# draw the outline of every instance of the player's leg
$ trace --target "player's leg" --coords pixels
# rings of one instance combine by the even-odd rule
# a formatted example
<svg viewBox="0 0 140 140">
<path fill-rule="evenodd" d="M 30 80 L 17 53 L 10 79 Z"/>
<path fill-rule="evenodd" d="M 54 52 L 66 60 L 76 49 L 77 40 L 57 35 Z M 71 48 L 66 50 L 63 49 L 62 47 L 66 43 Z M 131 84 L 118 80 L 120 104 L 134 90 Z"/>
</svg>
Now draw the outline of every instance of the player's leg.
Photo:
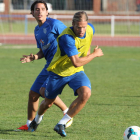
<svg viewBox="0 0 140 140">
<path fill-rule="evenodd" d="M 90 97 L 91 95 L 91 84 L 89 79 L 83 71 L 79 72 L 76 75 L 76 77 L 71 79 L 69 83 L 69 85 L 74 91 L 75 96 L 79 95 L 78 96 L 75 100 L 74 100 L 70 106 L 70 108 L 68 112 L 67 113 L 70 117 L 74 117 L 75 115 L 79 113 L 79 111 L 83 108 Z M 76 84 L 73 84 L 74 83 Z"/>
<path fill-rule="evenodd" d="M 41 95 L 44 96 L 45 96 L 45 100 L 43 100 L 43 101 L 40 105 L 38 112 L 35 118 L 31 123 L 28 130 L 31 131 L 35 131 L 37 127 L 41 121 L 40 121 L 42 117 L 42 116 L 47 110 L 47 109 L 51 107 L 57 98 L 60 98 L 57 96 L 59 93 L 60 95 L 63 89 L 66 84 L 66 81 L 63 81 L 63 77 L 51 75 L 52 76 L 50 76 L 47 78 L 45 83 L 43 84 L 41 89 L 40 90 Z"/>
<path fill-rule="evenodd" d="M 30 132 L 36 131 L 36 130 L 38 126 L 42 120 L 44 114 L 47 110 L 49 108 L 52 106 L 55 100 L 55 98 L 53 99 L 49 99 L 45 98 L 41 103 L 39 107 L 38 113 L 37 114 L 33 121 L 31 122 L 29 126 L 28 131 L 32 131 Z"/>
<path fill-rule="evenodd" d="M 69 108 L 67 108 L 67 107 L 64 103 L 60 98 L 60 97 L 57 96 L 54 102 L 54 104 L 60 108 L 63 112 L 64 115 L 68 112 Z M 65 128 L 67 128 L 71 126 L 73 122 L 73 117 L 71 117 L 71 119 L 65 124 Z"/>
<path fill-rule="evenodd" d="M 54 104 L 62 110 L 64 114 L 66 114 L 68 110 L 68 108 L 61 99 L 57 96 L 54 102 Z M 64 113 L 64 111 L 65 111 L 65 112 Z"/>
<path fill-rule="evenodd" d="M 74 100 L 70 106 L 68 111 L 67 114 L 64 115 L 64 116 L 58 123 L 54 128 L 55 131 L 62 136 L 66 136 L 66 133 L 64 132 L 66 124 L 77 114 L 78 114 L 85 105 L 89 98 L 90 98 L 91 92 L 90 88 L 86 87 L 87 86 L 84 86 L 80 87 L 77 91 L 78 97 Z"/>
<path fill-rule="evenodd" d="M 66 112 L 67 114 L 68 108 L 60 98 L 60 97 L 57 96 L 54 101 L 53 104 L 60 108 L 65 116 Z M 46 88 L 45 87 L 46 83 L 45 81 L 40 90 L 40 92 L 41 96 L 45 98 L 45 93 L 44 95 Z M 72 118 L 66 123 L 65 128 L 67 128 L 71 126 L 73 122 L 73 118 Z M 43 88 L 43 86 L 44 86 L 44 87 Z M 41 121 L 41 118 L 40 119 Z"/>
<path fill-rule="evenodd" d="M 82 108 L 83 108 L 90 97 L 91 95 L 91 86 L 90 82 L 88 78 L 85 74 L 84 72 L 80 72 L 74 75 L 76 75 L 76 76 L 71 78 L 69 84 L 70 87 L 75 91 L 75 95 L 77 94 L 78 96 L 72 103 L 70 106 L 70 107 L 67 113 L 58 123 L 55 127 L 54 130 L 58 132 L 62 137 L 64 135 L 60 134 L 63 132 L 65 128 L 64 127 L 69 120 L 77 114 L 79 113 Z"/>
<path fill-rule="evenodd" d="M 58 97 L 57 96 L 54 102 L 54 106 L 55 105 L 61 109 L 63 113 L 63 115 L 64 113 L 65 115 L 68 110 L 68 108 L 62 100 Z M 40 93 L 43 98 L 45 98 L 45 96 L 46 84 L 50 83 L 49 82 L 49 78 L 47 78 L 46 81 L 45 81 L 40 89 Z M 54 86 L 56 86 L 55 84 Z"/>
<path fill-rule="evenodd" d="M 30 131 L 34 131 L 38 128 L 37 127 L 40 123 L 42 119 L 43 114 L 47 111 L 47 109 L 51 107 L 54 103 L 61 108 L 61 110 L 65 109 L 65 106 L 63 102 L 63 101 L 56 95 L 61 94 L 61 93 L 65 85 L 66 85 L 66 81 L 63 82 L 63 78 L 61 79 L 54 77 L 54 79 L 50 79 L 53 77 L 51 75 L 51 78 L 48 77 L 42 86 L 40 90 L 41 96 L 46 98 L 42 101 L 39 108 L 38 112 L 35 118 L 31 123 L 28 130 Z"/>
<path fill-rule="evenodd" d="M 39 101 L 40 93 L 39 91 L 42 85 L 47 78 L 48 76 L 48 71 L 47 73 L 45 66 L 37 77 L 32 86 L 29 92 L 28 106 L 27 110 L 28 108 L 28 112 L 26 125 L 23 125 L 17 129 L 24 130 L 28 130 L 28 128 L 31 122 L 35 117 L 36 113 L 38 109 Z"/>
<path fill-rule="evenodd" d="M 31 90 L 29 92 L 28 106 L 27 109 L 28 109 L 27 116 L 27 120 L 26 124 L 21 126 L 22 127 L 20 127 L 16 129 L 24 130 L 28 130 L 28 128 L 31 122 L 34 118 L 38 109 L 39 101 L 40 94 L 37 93 Z"/>
<path fill-rule="evenodd" d="M 33 121 L 31 122 L 29 126 L 28 131 L 32 131 L 30 132 L 36 131 L 36 130 L 38 126 L 42 120 L 44 114 L 47 110 L 49 108 L 52 106 L 55 100 L 55 98 L 51 99 L 49 99 L 45 97 L 45 98 L 41 103 L 39 107 L 38 113 L 37 114 Z"/>
<path fill-rule="evenodd" d="M 62 110 L 65 115 L 68 110 L 68 108 L 62 100 L 57 96 L 54 102 L 54 104 Z M 40 89 L 40 92 L 41 96 L 45 98 L 45 95 L 44 95 L 46 87 L 44 86 L 46 86 L 46 82 L 44 82 L 44 83 Z"/>
<path fill-rule="evenodd" d="M 32 121 L 34 118 L 38 109 L 39 101 L 40 94 L 37 93 L 31 90 L 30 90 L 29 94 L 28 105 L 28 120 Z"/>
<path fill-rule="evenodd" d="M 91 95 L 91 91 L 89 87 L 85 86 L 80 87 L 79 89 L 77 89 L 76 93 L 77 91 L 78 96 L 73 102 L 70 106 L 70 108 L 67 113 L 67 115 L 70 115 L 68 116 L 73 117 L 80 112 L 83 107 L 84 107 Z"/>
</svg>

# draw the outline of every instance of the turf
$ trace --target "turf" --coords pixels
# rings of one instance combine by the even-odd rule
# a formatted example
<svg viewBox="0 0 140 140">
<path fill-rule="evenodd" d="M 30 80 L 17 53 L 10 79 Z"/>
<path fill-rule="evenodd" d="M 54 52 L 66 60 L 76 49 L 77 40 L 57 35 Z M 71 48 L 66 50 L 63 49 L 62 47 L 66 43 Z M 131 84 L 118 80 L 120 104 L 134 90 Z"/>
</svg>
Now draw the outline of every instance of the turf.
<svg viewBox="0 0 140 140">
<path fill-rule="evenodd" d="M 126 128 L 132 125 L 136 125 L 140 126 L 140 120 L 139 122 L 140 114 L 140 85 L 140 48 L 126 47 L 101 47 L 104 53 L 104 57 L 96 58 L 86 65 L 84 66 L 85 72 L 90 79 L 92 87 L 92 95 L 86 105 L 79 114 L 74 117 L 74 121 L 71 127 L 66 129 L 67 136 L 63 139 L 72 140 L 123 140 L 123 133 Z M 14 131 L 18 127 L 26 123 L 27 115 L 27 109 L 28 93 L 31 86 L 36 77 L 43 67 L 46 60 L 39 60 L 29 63 L 21 64 L 19 60 L 22 56 L 24 54 L 36 53 L 38 51 L 35 47 L 27 49 L 23 46 L 19 49 L 14 46 L 8 46 L 0 46 L 0 113 L 0 139 L 25 140 L 33 139 L 36 140 L 46 140 L 44 139 L 53 140 L 59 140 L 63 138 L 53 131 L 53 129 L 56 124 L 63 116 L 61 111 L 55 106 L 48 110 L 44 116 L 43 120 L 39 126 L 36 132 L 20 132 Z M 60 97 L 64 101 L 68 107 L 74 99 L 73 92 L 67 85 Z"/>
</svg>

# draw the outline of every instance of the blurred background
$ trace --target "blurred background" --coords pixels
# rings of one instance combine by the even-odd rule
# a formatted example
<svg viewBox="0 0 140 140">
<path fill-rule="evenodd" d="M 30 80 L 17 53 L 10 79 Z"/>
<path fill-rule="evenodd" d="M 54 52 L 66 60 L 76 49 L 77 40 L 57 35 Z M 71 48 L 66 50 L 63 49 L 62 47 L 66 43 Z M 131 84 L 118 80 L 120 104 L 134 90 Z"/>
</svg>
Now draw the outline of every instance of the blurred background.
<svg viewBox="0 0 140 140">
<path fill-rule="evenodd" d="M 53 18 L 58 19 L 65 23 L 66 26 L 71 26 L 72 17 L 75 12 L 82 10 L 86 11 L 89 17 L 89 22 L 93 24 L 95 28 L 95 36 L 94 34 L 92 45 L 115 46 L 140 46 L 140 0 L 45 0 L 48 6 L 49 10 L 49 16 Z M 34 37 L 34 29 L 37 23 L 30 13 L 30 5 L 36 0 L 0 0 L 0 44 L 36 44 Z"/>
</svg>

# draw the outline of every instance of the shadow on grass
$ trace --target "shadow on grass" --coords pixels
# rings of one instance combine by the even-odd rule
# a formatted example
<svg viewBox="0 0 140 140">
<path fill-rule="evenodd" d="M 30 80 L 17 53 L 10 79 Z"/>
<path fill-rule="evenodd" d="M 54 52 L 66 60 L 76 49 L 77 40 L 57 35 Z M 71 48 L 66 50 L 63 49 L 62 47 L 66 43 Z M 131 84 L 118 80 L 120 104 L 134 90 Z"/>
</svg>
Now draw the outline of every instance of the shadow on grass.
<svg viewBox="0 0 140 140">
<path fill-rule="evenodd" d="M 25 132 L 27 136 L 27 132 L 29 135 L 36 136 L 35 134 L 31 133 L 30 133 L 27 131 L 22 131 L 17 129 L 13 130 L 15 129 L 6 129 L 8 130 L 4 129 L 0 129 L 0 134 L 4 134 L 15 135 L 16 133 L 20 133 L 21 136 L 23 132 L 24 133 Z M 12 132 L 13 132 L 13 133 L 12 134 Z"/>
<path fill-rule="evenodd" d="M 40 132 L 39 133 L 26 131 L 22 131 L 17 129 L 13 130 L 15 129 L 0 129 L 0 134 L 5 135 L 18 136 L 19 137 L 20 135 L 20 138 L 26 138 L 24 137 L 29 138 L 40 137 L 42 139 L 51 137 L 49 135 L 49 131 L 47 136 L 46 133 L 41 135 L 39 134 Z"/>
<path fill-rule="evenodd" d="M 11 129 L 7 130 L 4 130 L 0 129 L 0 134 L 10 134 L 8 133 L 13 131 L 15 131 Z"/>
</svg>

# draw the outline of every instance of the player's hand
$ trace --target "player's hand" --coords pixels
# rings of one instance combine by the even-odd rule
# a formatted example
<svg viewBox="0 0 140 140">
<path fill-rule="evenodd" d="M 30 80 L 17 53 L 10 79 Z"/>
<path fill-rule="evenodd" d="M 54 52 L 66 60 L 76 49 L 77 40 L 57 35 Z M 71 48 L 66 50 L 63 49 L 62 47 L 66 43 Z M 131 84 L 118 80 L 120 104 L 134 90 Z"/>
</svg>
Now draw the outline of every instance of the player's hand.
<svg viewBox="0 0 140 140">
<path fill-rule="evenodd" d="M 98 57 L 103 56 L 104 55 L 101 49 L 102 48 L 97 47 L 99 46 L 97 45 L 94 50 L 93 53 Z"/>
<path fill-rule="evenodd" d="M 23 58 L 20 58 L 20 61 L 23 63 L 25 63 L 33 61 L 35 58 L 33 54 L 32 53 L 29 55 L 23 55 Z"/>
</svg>

